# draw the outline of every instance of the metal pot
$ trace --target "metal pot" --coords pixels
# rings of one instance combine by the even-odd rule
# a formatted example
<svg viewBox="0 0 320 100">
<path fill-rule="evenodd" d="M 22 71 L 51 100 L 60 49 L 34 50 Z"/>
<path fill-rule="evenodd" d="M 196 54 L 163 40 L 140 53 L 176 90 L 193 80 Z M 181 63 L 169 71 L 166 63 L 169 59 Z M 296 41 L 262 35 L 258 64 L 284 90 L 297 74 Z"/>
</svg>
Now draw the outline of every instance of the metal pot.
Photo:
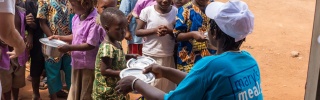
<svg viewBox="0 0 320 100">
<path fill-rule="evenodd" d="M 59 53 L 58 47 L 63 45 L 67 45 L 67 43 L 60 40 L 54 39 L 50 40 L 47 38 L 42 38 L 38 40 L 42 43 L 42 51 L 44 55 L 49 57 L 52 58 L 60 58 L 65 54 L 60 52 Z"/>
</svg>

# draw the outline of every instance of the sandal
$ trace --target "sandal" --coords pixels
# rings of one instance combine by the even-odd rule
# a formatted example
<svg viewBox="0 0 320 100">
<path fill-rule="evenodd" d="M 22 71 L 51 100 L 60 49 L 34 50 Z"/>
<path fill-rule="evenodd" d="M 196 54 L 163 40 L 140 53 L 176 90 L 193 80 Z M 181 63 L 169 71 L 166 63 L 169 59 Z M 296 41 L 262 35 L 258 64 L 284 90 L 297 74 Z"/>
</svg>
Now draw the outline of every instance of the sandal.
<svg viewBox="0 0 320 100">
<path fill-rule="evenodd" d="M 28 81 L 32 81 L 32 77 L 29 75 L 28 74 L 27 79 Z"/>
<path fill-rule="evenodd" d="M 68 97 L 68 93 L 64 92 L 66 91 L 61 90 L 56 93 L 56 94 L 58 98 L 67 98 Z"/>
<path fill-rule="evenodd" d="M 39 88 L 40 90 L 44 90 L 47 89 L 47 84 L 44 82 L 40 82 Z"/>
</svg>

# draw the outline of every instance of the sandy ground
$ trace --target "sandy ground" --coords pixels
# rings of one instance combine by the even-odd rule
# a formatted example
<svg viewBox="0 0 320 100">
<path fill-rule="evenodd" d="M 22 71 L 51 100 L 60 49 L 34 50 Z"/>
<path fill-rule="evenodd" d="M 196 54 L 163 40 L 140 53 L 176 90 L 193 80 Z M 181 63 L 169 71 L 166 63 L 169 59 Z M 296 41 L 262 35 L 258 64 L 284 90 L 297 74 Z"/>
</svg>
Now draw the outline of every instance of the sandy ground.
<svg viewBox="0 0 320 100">
<path fill-rule="evenodd" d="M 261 73 L 263 94 L 266 100 L 302 100 L 304 97 L 305 87 L 308 65 L 309 53 L 312 30 L 315 5 L 315 0 L 249 0 L 245 0 L 248 4 L 255 16 L 255 28 L 253 34 L 249 35 L 245 43 L 242 48 L 250 52 L 257 60 L 259 64 Z M 20 97 L 24 100 L 30 100 L 32 95 L 32 89 L 29 81 L 27 81 L 27 86 L 21 90 Z M 298 51 L 301 55 L 295 58 L 291 57 L 291 51 Z M 48 94 L 46 90 L 41 91 L 42 99 L 47 100 Z M 219 1 L 228 1 L 226 0 L 216 0 Z M 125 50 L 126 46 L 124 46 Z"/>
</svg>

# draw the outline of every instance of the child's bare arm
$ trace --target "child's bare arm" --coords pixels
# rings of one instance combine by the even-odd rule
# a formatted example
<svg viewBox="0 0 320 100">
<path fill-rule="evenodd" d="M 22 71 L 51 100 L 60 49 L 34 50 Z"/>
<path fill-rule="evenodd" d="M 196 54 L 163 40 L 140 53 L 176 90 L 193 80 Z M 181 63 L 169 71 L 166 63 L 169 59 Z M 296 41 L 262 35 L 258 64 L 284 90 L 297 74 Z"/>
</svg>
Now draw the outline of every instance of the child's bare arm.
<svg viewBox="0 0 320 100">
<path fill-rule="evenodd" d="M 71 35 L 62 36 L 58 35 L 53 35 L 47 38 L 52 39 L 57 39 L 68 43 L 72 43 L 73 36 Z"/>
<path fill-rule="evenodd" d="M 146 22 L 143 21 L 139 19 L 135 20 L 137 21 L 136 34 L 136 36 L 141 37 L 148 36 L 149 35 L 156 34 L 158 30 L 157 28 L 147 29 L 145 29 Z"/>
<path fill-rule="evenodd" d="M 201 42 L 206 41 L 206 39 L 204 35 L 200 35 L 202 34 L 197 31 L 190 31 L 192 32 L 182 33 L 178 34 L 176 38 L 177 41 L 187 41 L 191 39 L 195 39 L 196 41 Z"/>
<path fill-rule="evenodd" d="M 64 53 L 70 51 L 86 51 L 91 50 L 95 48 L 95 46 L 93 46 L 87 43 L 82 43 L 84 44 L 76 45 L 65 45 L 58 47 L 58 49 L 59 51 Z"/>
<path fill-rule="evenodd" d="M 34 31 L 31 29 L 27 29 L 28 34 L 26 38 L 26 46 L 28 50 L 31 50 L 33 47 L 33 37 Z"/>
<path fill-rule="evenodd" d="M 121 70 L 113 70 L 112 67 L 112 58 L 106 57 L 101 57 L 102 62 L 101 60 L 100 65 L 101 66 L 100 69 L 100 71 L 103 76 L 110 77 L 119 77 L 120 71 Z"/>
<path fill-rule="evenodd" d="M 47 20 L 45 19 L 39 19 L 40 26 L 43 31 L 47 36 L 48 37 L 53 35 L 53 31 L 52 33 L 47 23 Z"/>
<path fill-rule="evenodd" d="M 129 41 L 132 40 L 132 36 L 129 29 L 129 26 L 127 26 L 126 31 L 125 39 Z"/>
</svg>

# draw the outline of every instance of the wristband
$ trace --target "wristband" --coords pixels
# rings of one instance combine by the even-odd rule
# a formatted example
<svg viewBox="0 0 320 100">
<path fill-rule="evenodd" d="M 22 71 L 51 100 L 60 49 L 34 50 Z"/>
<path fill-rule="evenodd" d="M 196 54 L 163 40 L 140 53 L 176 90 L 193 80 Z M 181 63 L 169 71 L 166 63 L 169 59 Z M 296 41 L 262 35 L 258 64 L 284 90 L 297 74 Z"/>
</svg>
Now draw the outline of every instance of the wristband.
<svg viewBox="0 0 320 100">
<path fill-rule="evenodd" d="M 132 87 L 132 91 L 135 91 L 134 86 L 135 83 L 138 79 L 139 81 L 139 78 L 135 78 L 132 82 L 131 87 Z"/>
</svg>

